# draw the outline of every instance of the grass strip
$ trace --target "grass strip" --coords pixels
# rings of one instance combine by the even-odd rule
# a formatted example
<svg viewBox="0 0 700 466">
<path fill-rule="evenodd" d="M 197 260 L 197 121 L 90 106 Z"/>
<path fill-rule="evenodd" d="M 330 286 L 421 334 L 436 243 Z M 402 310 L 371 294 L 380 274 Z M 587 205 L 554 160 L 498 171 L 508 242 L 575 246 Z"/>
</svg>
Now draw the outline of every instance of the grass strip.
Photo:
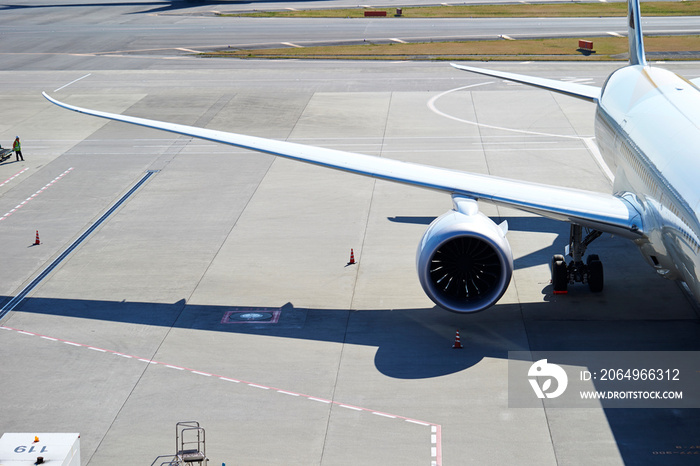
<svg viewBox="0 0 700 466">
<path fill-rule="evenodd" d="M 494 17 L 596 17 L 627 16 L 627 2 L 617 2 L 615 3 L 572 3 L 550 4 L 468 5 L 416 7 L 402 7 L 402 18 L 471 18 Z M 369 9 L 357 8 L 347 9 L 330 9 L 270 11 L 247 13 L 220 14 L 219 16 L 252 17 L 311 18 L 357 18 L 364 17 L 364 12 Z M 652 16 L 695 16 L 700 14 L 700 1 L 696 0 L 675 2 L 642 2 L 641 11 L 643 17 Z M 377 7 L 368 10 L 379 11 L 387 11 L 387 17 L 395 17 L 397 8 L 389 8 Z"/>
<path fill-rule="evenodd" d="M 295 47 L 272 49 L 240 50 L 226 50 L 202 54 L 206 56 L 246 58 L 295 59 L 363 59 L 416 60 L 594 60 L 627 60 L 628 44 L 627 38 L 609 37 L 589 38 L 593 41 L 595 54 L 585 55 L 578 51 L 578 39 L 566 38 L 522 40 L 492 40 L 455 42 L 364 44 L 343 46 Z M 667 54 L 663 59 L 697 59 L 697 55 L 685 58 L 681 55 L 675 56 L 674 52 L 700 52 L 700 36 L 645 36 L 645 51 L 650 52 L 662 52 Z"/>
</svg>

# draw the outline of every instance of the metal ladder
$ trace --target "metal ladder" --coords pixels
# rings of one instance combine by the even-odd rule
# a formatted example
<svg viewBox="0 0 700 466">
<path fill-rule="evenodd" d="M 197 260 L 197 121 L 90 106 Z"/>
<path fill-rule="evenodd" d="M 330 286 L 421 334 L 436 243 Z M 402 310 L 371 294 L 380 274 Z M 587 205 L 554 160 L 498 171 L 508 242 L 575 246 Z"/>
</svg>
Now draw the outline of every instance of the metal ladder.
<svg viewBox="0 0 700 466">
<path fill-rule="evenodd" d="M 181 465 L 191 465 L 206 466 L 209 462 L 206 453 L 205 430 L 200 426 L 198 421 L 184 421 L 176 423 L 176 455 L 177 459 Z"/>
</svg>

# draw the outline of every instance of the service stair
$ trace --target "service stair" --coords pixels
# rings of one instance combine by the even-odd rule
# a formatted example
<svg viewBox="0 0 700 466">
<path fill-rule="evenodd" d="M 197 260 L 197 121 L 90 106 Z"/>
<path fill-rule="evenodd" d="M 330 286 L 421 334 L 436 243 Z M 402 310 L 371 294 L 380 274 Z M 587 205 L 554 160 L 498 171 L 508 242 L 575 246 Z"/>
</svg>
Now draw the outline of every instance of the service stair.
<svg viewBox="0 0 700 466">
<path fill-rule="evenodd" d="M 159 456 L 150 466 L 208 466 L 208 460 L 206 453 L 205 430 L 200 426 L 198 421 L 185 421 L 176 423 L 176 455 Z"/>
</svg>

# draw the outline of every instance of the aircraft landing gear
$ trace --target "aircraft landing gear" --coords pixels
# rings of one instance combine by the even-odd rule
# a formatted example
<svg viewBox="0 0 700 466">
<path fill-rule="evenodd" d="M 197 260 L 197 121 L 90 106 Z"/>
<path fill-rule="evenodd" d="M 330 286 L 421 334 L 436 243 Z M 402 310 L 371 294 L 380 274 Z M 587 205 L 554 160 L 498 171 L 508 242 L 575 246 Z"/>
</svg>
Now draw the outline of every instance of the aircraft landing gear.
<svg viewBox="0 0 700 466">
<path fill-rule="evenodd" d="M 573 260 L 567 265 L 565 257 L 561 255 L 554 255 L 551 260 L 552 282 L 554 294 L 562 294 L 567 292 L 568 285 L 578 282 L 588 284 L 591 292 L 602 292 L 604 285 L 604 276 L 602 263 L 597 254 L 590 254 L 584 264 L 583 257 L 588 245 L 603 233 L 596 230 L 590 230 L 583 239 L 583 228 L 579 225 L 571 224 L 570 239 L 568 249 L 568 254 Z"/>
</svg>

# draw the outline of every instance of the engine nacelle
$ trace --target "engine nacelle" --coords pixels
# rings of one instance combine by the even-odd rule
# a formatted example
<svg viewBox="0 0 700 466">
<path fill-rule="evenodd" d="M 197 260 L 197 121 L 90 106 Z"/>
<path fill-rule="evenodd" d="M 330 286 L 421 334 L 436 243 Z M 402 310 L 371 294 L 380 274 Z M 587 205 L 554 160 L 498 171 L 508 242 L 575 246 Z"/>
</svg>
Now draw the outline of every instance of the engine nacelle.
<svg viewBox="0 0 700 466">
<path fill-rule="evenodd" d="M 425 292 L 434 303 L 448 310 L 461 313 L 468 313 L 480 311 L 496 303 L 508 287 L 513 271 L 512 251 L 506 238 L 507 222 L 498 225 L 479 211 L 475 200 L 454 196 L 455 209 L 441 216 L 431 223 L 420 242 L 417 254 L 417 268 L 420 282 Z"/>
</svg>

